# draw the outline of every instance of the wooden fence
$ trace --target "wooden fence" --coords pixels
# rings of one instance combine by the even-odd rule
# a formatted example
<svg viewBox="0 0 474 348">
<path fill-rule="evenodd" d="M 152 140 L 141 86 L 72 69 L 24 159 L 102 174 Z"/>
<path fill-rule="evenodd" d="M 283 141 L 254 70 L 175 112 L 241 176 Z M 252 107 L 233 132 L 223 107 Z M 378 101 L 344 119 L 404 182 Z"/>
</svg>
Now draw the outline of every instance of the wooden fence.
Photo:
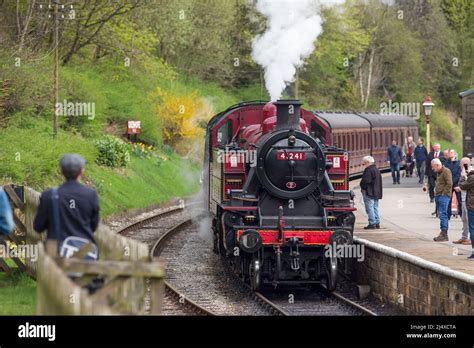
<svg viewBox="0 0 474 348">
<path fill-rule="evenodd" d="M 164 296 L 164 264 L 150 257 L 148 246 L 144 244 L 118 235 L 105 226 L 100 225 L 95 235 L 99 249 L 100 261 L 86 261 L 81 258 L 85 251 L 80 249 L 71 259 L 58 258 L 56 241 L 45 241 L 45 234 L 38 234 L 33 229 L 33 223 L 39 201 L 39 193 L 29 188 L 25 188 L 23 201 L 15 192 L 12 187 L 4 187 L 14 208 L 17 231 L 7 238 L 11 247 L 22 245 L 36 246 L 37 252 L 25 256 L 34 256 L 14 260 L 18 267 L 37 278 L 37 315 L 78 315 L 101 314 L 160 314 Z M 87 286 L 99 280 L 104 284 L 94 292 L 90 292 Z M 0 259 L 2 263 L 6 265 L 5 261 Z"/>
<path fill-rule="evenodd" d="M 8 250 L 9 255 L 16 253 L 18 257 L 9 257 L 16 265 L 19 269 L 26 272 L 32 277 L 36 278 L 36 262 L 37 256 L 30 252 L 23 255 L 20 252 L 22 247 L 25 252 L 27 246 L 30 247 L 37 244 L 40 241 L 44 241 L 46 236 L 36 233 L 33 228 L 33 223 L 39 201 L 40 194 L 30 188 L 23 189 L 24 196 L 18 195 L 13 186 L 3 186 L 4 189 L 11 203 L 13 211 L 13 216 L 16 227 L 14 231 L 11 235 L 3 237 L 4 242 L 3 244 Z M 6 263 L 6 260 L 0 257 L 0 271 L 11 272 L 12 268 Z"/>
</svg>

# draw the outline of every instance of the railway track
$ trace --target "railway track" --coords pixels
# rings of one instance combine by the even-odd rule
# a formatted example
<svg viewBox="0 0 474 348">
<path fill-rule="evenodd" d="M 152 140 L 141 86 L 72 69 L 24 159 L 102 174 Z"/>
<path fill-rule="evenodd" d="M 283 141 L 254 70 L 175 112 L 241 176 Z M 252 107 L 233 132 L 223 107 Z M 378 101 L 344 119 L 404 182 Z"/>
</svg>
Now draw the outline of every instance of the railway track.
<svg viewBox="0 0 474 348">
<path fill-rule="evenodd" d="M 199 314 L 214 315 L 285 315 L 283 311 L 272 305 L 264 298 L 252 292 L 242 283 L 236 279 L 229 276 L 220 257 L 212 252 L 212 240 L 210 233 L 207 240 L 199 223 L 189 218 L 170 229 L 157 240 L 151 250 L 152 255 L 166 260 L 167 286 L 174 292 L 174 296 L 180 299 L 181 304 L 187 303 L 196 308 L 200 308 Z"/>
<path fill-rule="evenodd" d="M 175 206 L 167 208 L 161 212 L 133 223 L 118 231 L 118 234 L 137 240 L 149 245 L 152 251 L 153 256 L 155 253 L 155 249 L 171 235 L 191 221 L 184 208 L 188 208 L 200 204 L 197 202 L 181 206 Z M 164 311 L 169 314 L 176 315 L 212 315 L 214 314 L 201 307 L 185 296 L 165 280 L 165 290 Z M 145 298 L 145 307 L 147 307 L 149 300 Z M 156 240 L 161 241 L 159 244 Z"/>
<path fill-rule="evenodd" d="M 277 289 L 270 291 L 265 291 L 263 296 L 271 303 L 282 310 L 288 315 L 292 316 L 296 315 L 313 316 L 376 316 L 376 313 L 347 298 L 340 294 L 335 292 L 330 293 L 322 286 L 318 286 L 308 288 Z"/>
<path fill-rule="evenodd" d="M 164 258 L 167 264 L 167 279 L 165 283 L 166 291 L 164 313 L 170 315 L 346 315 L 376 315 L 374 312 L 337 293 L 328 294 L 322 287 L 318 291 L 299 289 L 288 291 L 281 289 L 274 291 L 254 292 L 234 274 L 226 262 L 212 252 L 212 238 L 201 217 L 193 219 L 183 207 L 171 207 L 160 213 L 134 223 L 120 230 L 119 234 L 150 244 L 151 255 Z"/>
</svg>

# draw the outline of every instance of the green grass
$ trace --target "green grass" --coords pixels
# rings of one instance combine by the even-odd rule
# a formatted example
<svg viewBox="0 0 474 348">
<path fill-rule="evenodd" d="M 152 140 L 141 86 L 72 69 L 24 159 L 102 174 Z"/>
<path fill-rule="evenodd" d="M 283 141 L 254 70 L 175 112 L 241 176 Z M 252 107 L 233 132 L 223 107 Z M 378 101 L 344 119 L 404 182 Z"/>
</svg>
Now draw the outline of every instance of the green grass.
<svg viewBox="0 0 474 348">
<path fill-rule="evenodd" d="M 12 273 L 0 273 L 0 315 L 34 315 L 36 310 L 36 282 L 27 275 L 16 268 Z M 14 263 L 6 261 L 10 266 Z"/>
<path fill-rule="evenodd" d="M 164 202 L 176 197 L 185 197 L 197 192 L 199 188 L 199 179 L 200 173 L 199 166 L 189 162 L 173 154 L 145 159 L 132 157 L 129 167 L 122 169 L 107 169 L 95 166 L 88 170 L 87 175 L 98 190 L 101 208 L 101 214 L 105 216 L 129 209 L 143 208 L 156 203 Z"/>
<path fill-rule="evenodd" d="M 96 151 L 92 143 L 80 135 L 69 132 L 60 132 L 57 140 L 53 139 L 51 133 L 51 125 L 46 121 L 39 119 L 31 119 L 27 126 L 24 124 L 20 126 L 13 125 L 3 132 L 0 138 L 0 156 L 2 164 L 0 168 L 0 182 L 5 184 L 10 183 L 23 184 L 39 190 L 57 183 L 60 178 L 58 167 L 58 162 L 62 154 L 74 152 L 83 155 L 89 163 L 93 163 L 96 156 Z"/>
<path fill-rule="evenodd" d="M 58 161 L 63 153 L 73 152 L 82 154 L 88 161 L 85 181 L 97 189 L 101 203 L 102 215 L 105 216 L 128 209 L 142 208 L 157 203 L 163 202 L 175 197 L 181 197 L 191 195 L 199 190 L 199 165 L 190 162 L 172 153 L 167 153 L 158 149 L 155 157 L 141 158 L 131 155 L 131 160 L 126 168 L 114 169 L 96 165 L 94 162 L 96 151 L 91 141 L 77 134 L 60 132 L 58 140 L 53 140 L 49 133 L 49 126 L 42 121 L 38 120 L 33 128 L 12 128 L 0 138 L 0 152 L 5 158 L 0 169 L 0 183 L 14 183 L 26 185 L 40 191 L 46 188 L 61 184 L 63 179 L 58 170 Z M 23 139 L 34 139 L 34 141 L 20 141 Z"/>
</svg>

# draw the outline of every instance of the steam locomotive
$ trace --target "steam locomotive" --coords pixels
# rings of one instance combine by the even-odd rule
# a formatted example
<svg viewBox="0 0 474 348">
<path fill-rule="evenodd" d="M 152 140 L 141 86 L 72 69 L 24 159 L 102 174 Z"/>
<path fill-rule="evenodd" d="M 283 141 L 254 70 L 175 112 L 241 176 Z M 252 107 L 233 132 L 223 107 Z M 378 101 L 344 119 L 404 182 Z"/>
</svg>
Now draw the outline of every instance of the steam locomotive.
<svg viewBox="0 0 474 348">
<path fill-rule="evenodd" d="M 329 144 L 313 125 L 327 128 L 327 123 L 315 114 L 301 108 L 301 102 L 297 100 L 280 100 L 272 103 L 254 102 L 238 104 L 213 117 L 208 124 L 205 144 L 204 183 L 208 208 L 213 220 L 214 251 L 226 258 L 237 274 L 257 291 L 264 285 L 324 283 L 329 290 L 335 289 L 340 261 L 335 252 L 326 252 L 332 247 L 351 244 L 355 220 L 354 193 L 349 190 L 349 157 L 347 151 Z"/>
</svg>

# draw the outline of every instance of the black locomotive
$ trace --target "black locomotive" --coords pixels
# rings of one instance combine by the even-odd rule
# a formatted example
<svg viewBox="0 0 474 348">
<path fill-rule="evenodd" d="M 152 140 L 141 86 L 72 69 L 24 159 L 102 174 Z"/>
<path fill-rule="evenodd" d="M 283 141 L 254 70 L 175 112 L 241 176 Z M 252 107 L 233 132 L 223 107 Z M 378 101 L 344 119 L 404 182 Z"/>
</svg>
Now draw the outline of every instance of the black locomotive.
<svg viewBox="0 0 474 348">
<path fill-rule="evenodd" d="M 353 193 L 348 190 L 349 162 L 348 154 L 345 150 L 325 144 L 311 133 L 307 125 L 319 121 L 316 115 L 301 108 L 301 103 L 296 100 L 281 100 L 273 103 L 244 103 L 231 108 L 215 116 L 208 124 L 206 141 L 205 180 L 208 207 L 213 219 L 214 249 L 229 261 L 237 273 L 257 291 L 263 284 L 285 284 L 326 283 L 328 289 L 333 290 L 336 286 L 339 261 L 335 248 L 351 245 L 355 219 L 354 214 Z"/>
</svg>

